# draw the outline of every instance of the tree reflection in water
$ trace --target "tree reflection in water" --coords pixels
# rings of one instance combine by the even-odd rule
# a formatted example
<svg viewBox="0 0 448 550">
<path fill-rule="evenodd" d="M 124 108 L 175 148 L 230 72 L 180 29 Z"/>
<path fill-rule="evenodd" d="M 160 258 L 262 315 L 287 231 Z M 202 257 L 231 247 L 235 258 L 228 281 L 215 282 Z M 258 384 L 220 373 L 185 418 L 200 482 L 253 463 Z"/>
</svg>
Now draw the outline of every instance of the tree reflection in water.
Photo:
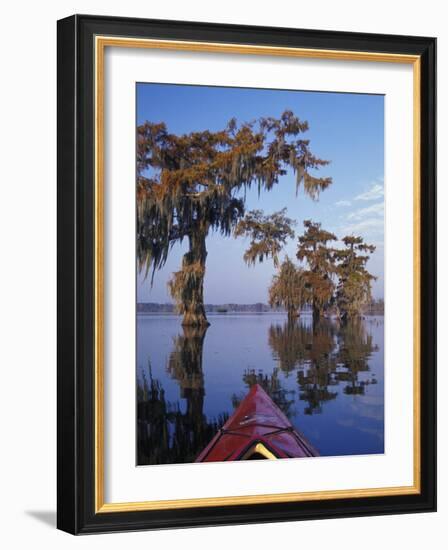
<svg viewBox="0 0 448 550">
<path fill-rule="evenodd" d="M 364 394 L 368 385 L 376 382 L 375 376 L 370 373 L 369 360 L 373 352 L 378 350 L 363 320 L 354 320 L 344 324 L 324 318 L 313 324 L 311 318 L 302 317 L 294 321 L 268 325 L 267 336 L 274 360 L 271 368 L 261 370 L 247 369 L 241 373 L 244 391 L 239 386 L 231 396 L 233 406 L 213 419 L 204 415 L 204 403 L 205 389 L 203 363 L 203 351 L 207 328 L 183 327 L 182 332 L 173 338 L 173 343 L 166 362 L 166 375 L 176 382 L 179 388 L 180 400 L 168 401 L 161 379 L 152 377 L 150 365 L 147 372 L 139 375 L 137 385 L 137 410 L 138 464 L 188 463 L 194 461 L 199 452 L 206 446 L 254 384 L 260 384 L 284 413 L 294 422 L 299 403 L 304 402 L 303 413 L 309 415 L 322 413 L 326 403 L 345 396 L 360 396 Z"/>
<path fill-rule="evenodd" d="M 296 393 L 292 390 L 287 390 L 282 387 L 279 375 L 279 371 L 276 367 L 270 375 L 264 374 L 263 371 L 256 371 L 253 369 L 246 370 L 243 375 L 243 381 L 249 390 L 255 383 L 260 385 L 283 412 L 286 416 L 290 417 L 295 415 L 294 406 L 295 401 L 294 397 Z M 233 394 L 232 399 L 232 404 L 235 409 L 237 407 L 247 394 L 247 392 L 240 394 Z"/>
<path fill-rule="evenodd" d="M 374 374 L 368 379 L 363 379 L 359 380 L 359 374 L 370 371 L 368 361 L 372 353 L 378 350 L 378 346 L 374 345 L 372 335 L 368 333 L 365 329 L 364 323 L 359 319 L 353 319 L 352 321 L 342 324 L 338 334 L 338 370 L 336 374 L 336 380 L 339 382 L 345 382 L 344 393 L 351 395 L 364 395 L 366 386 L 377 383 Z"/>
<path fill-rule="evenodd" d="M 202 366 L 204 341 L 207 327 L 183 327 L 183 333 L 174 338 L 174 346 L 168 360 L 167 371 L 179 384 L 181 398 L 186 400 L 186 411 L 182 412 L 179 402 L 168 403 L 165 398 L 165 392 L 160 382 L 152 378 L 150 366 L 148 377 L 143 374 L 142 379 L 137 381 L 138 419 L 138 465 L 151 464 L 192 462 L 227 419 L 227 414 L 222 414 L 216 419 L 207 420 L 203 412 L 204 394 L 204 379 Z"/>
<path fill-rule="evenodd" d="M 373 345 L 372 336 L 366 332 L 363 322 L 359 318 L 343 324 L 327 319 L 323 319 L 318 322 L 308 323 L 302 320 L 287 322 L 283 325 L 271 325 L 269 332 L 269 343 L 279 368 L 287 376 L 296 370 L 300 400 L 307 402 L 303 413 L 310 415 L 322 412 L 323 403 L 337 398 L 336 386 L 344 384 L 343 390 L 344 394 L 364 394 L 366 384 L 377 382 L 373 376 L 370 380 L 359 380 L 359 373 L 369 371 L 368 359 L 378 348 Z"/>
</svg>

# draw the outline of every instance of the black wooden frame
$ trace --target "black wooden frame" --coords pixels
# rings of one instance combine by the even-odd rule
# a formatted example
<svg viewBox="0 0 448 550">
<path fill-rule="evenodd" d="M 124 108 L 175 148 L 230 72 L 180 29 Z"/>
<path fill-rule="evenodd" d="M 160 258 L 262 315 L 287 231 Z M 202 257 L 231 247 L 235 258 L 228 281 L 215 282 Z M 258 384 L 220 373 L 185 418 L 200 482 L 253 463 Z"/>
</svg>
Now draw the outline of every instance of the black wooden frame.
<svg viewBox="0 0 448 550">
<path fill-rule="evenodd" d="M 58 22 L 58 402 L 58 505 L 57 520 L 58 528 L 74 534 L 145 529 L 249 523 L 431 511 L 436 509 L 436 178 L 436 39 L 432 38 L 259 27 L 75 15 Z M 95 35 L 184 40 L 419 55 L 421 59 L 421 383 L 421 494 L 412 495 L 356 498 L 317 501 L 223 506 L 169 510 L 121 512 L 95 514 L 94 509 L 94 114 L 94 63 L 93 48 Z"/>
</svg>

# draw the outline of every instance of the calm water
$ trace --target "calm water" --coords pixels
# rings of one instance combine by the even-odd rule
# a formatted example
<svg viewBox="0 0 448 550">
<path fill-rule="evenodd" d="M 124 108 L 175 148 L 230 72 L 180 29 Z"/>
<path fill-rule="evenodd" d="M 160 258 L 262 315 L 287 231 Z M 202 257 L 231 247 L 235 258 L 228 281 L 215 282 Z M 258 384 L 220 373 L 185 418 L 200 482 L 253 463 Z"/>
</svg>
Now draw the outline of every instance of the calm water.
<svg viewBox="0 0 448 550">
<path fill-rule="evenodd" d="M 371 317 L 342 326 L 326 319 L 313 327 L 311 316 L 305 314 L 294 324 L 288 324 L 285 314 L 233 314 L 209 315 L 211 326 L 205 331 L 182 328 L 180 317 L 168 315 L 139 315 L 137 319 L 137 451 L 139 464 L 191 462 L 235 409 L 252 384 L 259 382 L 291 421 L 323 455 L 337 455 L 383 453 L 384 448 L 384 371 L 383 365 L 384 327 L 383 317 Z"/>
</svg>

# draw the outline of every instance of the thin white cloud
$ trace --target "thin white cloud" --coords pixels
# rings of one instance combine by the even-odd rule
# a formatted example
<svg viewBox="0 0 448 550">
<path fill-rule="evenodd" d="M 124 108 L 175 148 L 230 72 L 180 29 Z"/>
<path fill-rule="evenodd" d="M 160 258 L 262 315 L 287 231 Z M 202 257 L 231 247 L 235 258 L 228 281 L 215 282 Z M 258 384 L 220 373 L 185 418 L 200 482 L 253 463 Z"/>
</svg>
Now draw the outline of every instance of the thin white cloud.
<svg viewBox="0 0 448 550">
<path fill-rule="evenodd" d="M 382 217 L 372 217 L 360 221 L 345 225 L 339 232 L 342 235 L 349 235 L 353 234 L 365 236 L 372 235 L 382 235 L 384 231 L 384 221 Z"/>
<path fill-rule="evenodd" d="M 355 197 L 355 199 L 353 200 L 370 201 L 384 198 L 384 187 L 382 182 L 374 182 L 368 190 Z"/>
<path fill-rule="evenodd" d="M 360 194 L 355 196 L 353 200 L 342 200 L 335 203 L 335 206 L 351 206 L 352 208 L 347 212 L 338 216 L 340 221 L 334 232 L 341 238 L 351 235 L 362 236 L 367 243 L 375 243 L 376 246 L 382 247 L 384 242 L 384 189 L 383 180 L 379 178 L 374 181 Z M 368 202 L 372 204 L 361 204 Z"/>
<path fill-rule="evenodd" d="M 384 217 L 384 203 L 380 202 L 364 208 L 359 209 L 347 215 L 347 219 L 352 220 L 362 220 L 370 216 L 378 216 L 382 218 Z"/>
</svg>

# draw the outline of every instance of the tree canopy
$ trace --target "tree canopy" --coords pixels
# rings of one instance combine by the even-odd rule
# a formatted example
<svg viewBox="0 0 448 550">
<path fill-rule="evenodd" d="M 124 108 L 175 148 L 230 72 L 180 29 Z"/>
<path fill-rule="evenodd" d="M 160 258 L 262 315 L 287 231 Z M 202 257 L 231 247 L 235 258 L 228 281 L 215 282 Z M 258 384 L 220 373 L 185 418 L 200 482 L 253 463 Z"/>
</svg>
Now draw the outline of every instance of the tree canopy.
<svg viewBox="0 0 448 550">
<path fill-rule="evenodd" d="M 287 256 L 275 276 L 269 289 L 269 302 L 272 307 L 276 307 L 283 306 L 288 313 L 288 318 L 291 320 L 297 316 L 299 311 L 309 300 L 309 291 L 306 287 L 305 282 L 304 271 L 296 266 Z"/>
<path fill-rule="evenodd" d="M 238 223 L 235 230 L 235 236 L 245 235 L 251 238 L 250 244 L 244 255 L 244 259 L 249 266 L 270 257 L 277 269 L 269 289 L 269 302 L 272 307 L 283 307 L 287 310 L 290 321 L 297 316 L 301 308 L 307 304 L 312 304 L 314 320 L 318 320 L 326 311 L 337 309 L 342 320 L 359 315 L 371 300 L 371 282 L 376 279 L 365 267 L 371 253 L 375 252 L 375 246 L 366 244 L 361 236 L 347 236 L 338 241 L 336 235 L 322 228 L 321 224 L 310 220 L 304 220 L 305 231 L 298 239 L 297 258 L 304 263 L 304 268 L 296 266 L 287 255 L 280 265 L 279 255 L 286 243 L 287 239 L 295 237 L 292 227 L 296 223 L 286 216 L 286 208 L 267 216 L 260 210 L 250 211 Z M 337 248 L 337 242 L 343 242 L 344 248 Z"/>
<path fill-rule="evenodd" d="M 343 248 L 338 248 L 335 244 L 330 247 L 328 243 L 337 241 L 337 236 L 321 228 L 321 224 L 306 220 L 304 221 L 305 232 L 298 239 L 298 247 L 297 256 L 299 260 L 306 262 L 307 269 L 302 273 L 305 280 L 305 287 L 309 290 L 314 317 L 318 318 L 327 310 L 333 307 L 337 308 L 340 317 L 344 320 L 355 317 L 361 314 L 364 308 L 371 300 L 371 282 L 377 278 L 367 271 L 366 266 L 371 254 L 376 250 L 375 246 L 366 244 L 361 236 L 346 236 L 342 238 Z"/>
<path fill-rule="evenodd" d="M 305 232 L 298 239 L 297 258 L 301 261 L 306 261 L 308 268 L 304 274 L 306 282 L 306 286 L 310 291 L 314 317 L 319 318 L 330 304 L 333 296 L 334 288 L 333 277 L 336 271 L 334 249 L 327 243 L 338 240 L 334 234 L 322 229 L 321 224 L 308 220 L 304 221 Z"/>
<path fill-rule="evenodd" d="M 262 210 L 254 210 L 246 213 L 245 217 L 238 222 L 234 232 L 234 236 L 249 236 L 251 240 L 249 248 L 246 251 L 243 258 L 248 265 L 254 265 L 257 261 L 261 263 L 268 258 L 272 258 L 275 267 L 279 267 L 279 260 L 278 256 L 288 238 L 294 238 L 295 234 L 292 228 L 296 222 L 286 216 L 287 208 L 283 209 L 270 215 L 265 215 Z"/>
<path fill-rule="evenodd" d="M 165 264 L 173 244 L 188 239 L 189 251 L 184 257 L 180 271 L 175 274 L 170 289 L 184 316 L 184 325 L 207 325 L 203 302 L 203 285 L 207 252 L 205 241 L 210 231 L 216 231 L 225 236 L 230 235 L 245 212 L 244 191 L 255 185 L 260 192 L 271 190 L 290 169 L 295 173 L 296 190 L 302 185 L 306 194 L 314 199 L 333 182 L 329 177 L 317 177 L 309 172 L 329 163 L 317 157 L 310 150 L 309 141 L 300 136 L 308 130 L 308 123 L 299 119 L 292 111 L 285 111 L 279 118 L 263 117 L 251 122 L 238 123 L 234 118 L 220 131 L 207 130 L 179 135 L 169 133 L 165 123 L 146 122 L 137 128 L 137 253 L 139 269 L 147 275 L 152 269 L 152 275 Z"/>
<path fill-rule="evenodd" d="M 340 314 L 343 319 L 351 318 L 358 315 L 362 310 L 371 300 L 371 282 L 377 278 L 368 272 L 365 266 L 371 254 L 375 251 L 376 247 L 365 243 L 362 237 L 351 236 L 347 236 L 342 239 L 345 249 L 335 251 L 335 258 L 337 262 L 337 266 L 338 282 L 336 294 L 336 301 Z"/>
</svg>

